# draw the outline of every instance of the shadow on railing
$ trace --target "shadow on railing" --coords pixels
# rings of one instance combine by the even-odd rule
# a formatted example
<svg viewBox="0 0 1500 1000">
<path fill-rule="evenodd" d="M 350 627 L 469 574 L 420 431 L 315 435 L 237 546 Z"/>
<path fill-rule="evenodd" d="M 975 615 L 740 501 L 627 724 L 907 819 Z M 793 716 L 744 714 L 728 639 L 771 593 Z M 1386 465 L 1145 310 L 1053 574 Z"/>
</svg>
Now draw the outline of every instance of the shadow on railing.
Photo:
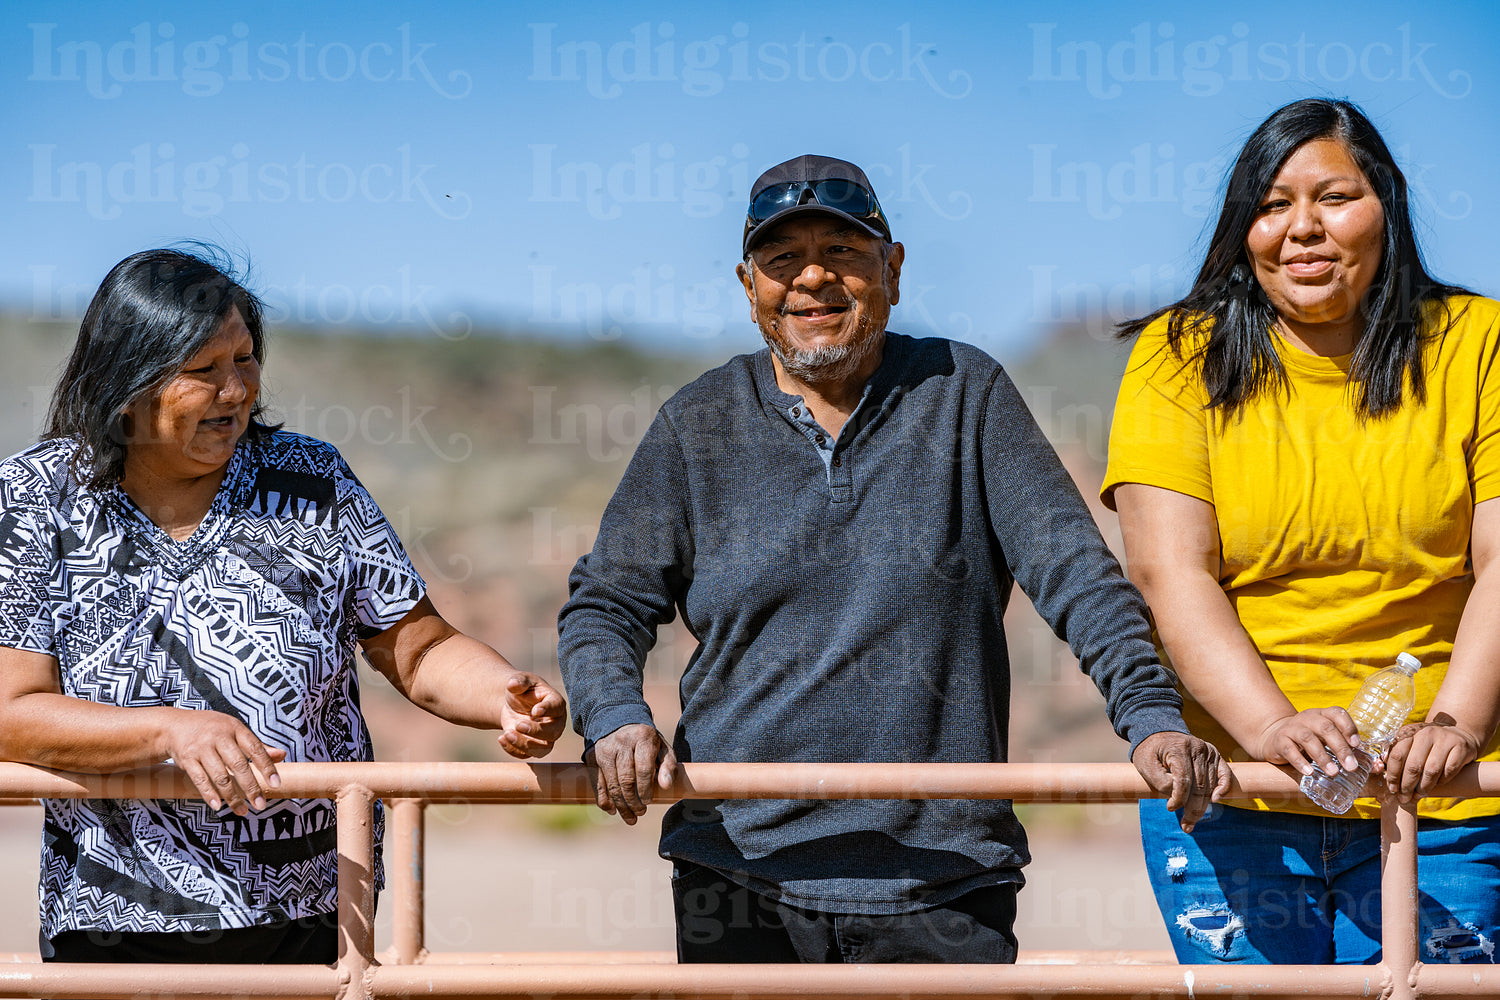
<svg viewBox="0 0 1500 1000">
<path fill-rule="evenodd" d="M 1118 964 L 1116 955 L 1072 964 L 816 966 L 676 965 L 655 954 L 444 955 L 427 953 L 423 941 L 424 808 L 431 803 L 593 804 L 590 774 L 582 765 L 493 763 L 282 764 L 280 797 L 336 799 L 339 861 L 339 960 L 335 966 L 197 966 L 48 964 L 19 960 L 0 966 L 0 997 L 131 998 L 143 995 L 378 998 L 399 997 L 628 998 L 689 996 L 719 1000 L 796 997 L 840 998 L 1055 997 L 1137 998 L 1146 996 L 1389 997 L 1500 996 L 1500 973 L 1473 966 L 1428 966 L 1417 961 L 1415 814 L 1410 805 L 1390 805 L 1382 818 L 1382 964 L 1374 966 L 1197 966 Z M 1021 802 L 1130 802 L 1152 794 L 1129 764 L 696 764 L 684 765 L 678 785 L 657 800 L 739 798 L 1006 798 Z M 105 776 L 81 775 L 0 762 L 0 804 L 23 804 L 39 798 L 176 798 L 197 796 L 187 778 L 170 766 Z M 391 803 L 388 887 L 393 912 L 393 947 L 378 956 L 374 953 L 373 804 L 377 798 Z M 1297 794 L 1295 779 L 1270 764 L 1237 764 L 1231 797 L 1285 799 Z M 1436 794 L 1457 797 L 1500 796 L 1500 763 L 1472 765 Z"/>
</svg>

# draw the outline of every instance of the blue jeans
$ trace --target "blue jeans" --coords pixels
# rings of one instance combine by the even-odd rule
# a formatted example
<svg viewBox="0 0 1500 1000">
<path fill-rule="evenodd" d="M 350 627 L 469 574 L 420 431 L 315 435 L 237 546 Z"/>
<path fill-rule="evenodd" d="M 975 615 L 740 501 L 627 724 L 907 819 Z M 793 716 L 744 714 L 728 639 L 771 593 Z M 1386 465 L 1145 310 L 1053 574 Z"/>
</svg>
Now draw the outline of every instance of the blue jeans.
<svg viewBox="0 0 1500 1000">
<path fill-rule="evenodd" d="M 1380 821 L 1263 812 L 1215 805 L 1189 835 L 1181 831 L 1177 815 L 1160 800 L 1140 801 L 1142 840 L 1148 874 L 1179 962 L 1189 964 L 1232 962 L 1287 964 L 1377 963 L 1381 959 Z M 1424 819 L 1419 822 L 1419 959 L 1427 963 L 1493 962 L 1500 925 L 1500 816 L 1452 822 Z"/>
</svg>

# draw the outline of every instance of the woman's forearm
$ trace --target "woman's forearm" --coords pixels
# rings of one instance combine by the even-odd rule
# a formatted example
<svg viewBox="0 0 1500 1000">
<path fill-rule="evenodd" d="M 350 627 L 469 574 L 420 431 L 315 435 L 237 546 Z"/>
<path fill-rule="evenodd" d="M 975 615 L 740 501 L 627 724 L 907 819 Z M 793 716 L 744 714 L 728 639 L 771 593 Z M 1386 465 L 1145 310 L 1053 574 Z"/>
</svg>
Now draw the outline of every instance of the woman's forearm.
<svg viewBox="0 0 1500 1000">
<path fill-rule="evenodd" d="M 368 659 L 410 702 L 452 723 L 483 729 L 500 730 L 499 745 L 509 754 L 520 759 L 547 755 L 566 724 L 565 704 L 560 694 L 535 675 L 514 669 L 500 654 L 487 645 L 458 631 L 442 619 L 425 596 L 400 622 L 362 644 Z"/>
<path fill-rule="evenodd" d="M 173 717 L 186 714 L 184 710 L 161 706 L 128 708 L 99 704 L 55 693 L 38 692 L 10 698 L 0 712 L 0 758 L 70 771 L 105 773 L 159 763 L 171 756 L 169 732 L 185 721 Z"/>
<path fill-rule="evenodd" d="M 1137 575 L 1133 565 L 1131 575 L 1150 606 L 1161 642 L 1185 688 L 1202 707 L 1219 722 L 1236 742 L 1256 757 L 1264 759 L 1262 743 L 1274 725 L 1297 712 L 1279 687 L 1235 615 L 1217 580 L 1202 569 L 1157 567 L 1154 571 Z"/>
<path fill-rule="evenodd" d="M 1214 506 L 1177 492 L 1139 484 L 1123 484 L 1115 493 L 1125 545 L 1128 575 L 1143 594 L 1151 610 L 1159 638 L 1185 688 L 1243 748 L 1259 758 L 1266 759 L 1265 740 L 1271 728 L 1297 712 L 1276 683 L 1218 583 L 1220 539 Z"/>
<path fill-rule="evenodd" d="M 409 701 L 428 712 L 453 723 L 478 728 L 500 728 L 506 681 L 515 672 L 498 652 L 456 630 L 441 617 L 426 597 L 396 625 L 362 644 L 368 661 Z"/>
<path fill-rule="evenodd" d="M 1463 610 L 1445 678 L 1428 712 L 1426 721 L 1457 726 L 1472 734 L 1481 748 L 1487 743 L 1500 723 L 1500 616 L 1495 612 L 1500 603 L 1500 500 L 1490 500 L 1476 505 L 1471 536 L 1471 554 L 1476 581 Z"/>
<path fill-rule="evenodd" d="M 285 757 L 285 748 L 267 748 L 239 718 L 222 712 L 161 706 L 122 707 L 92 702 L 61 694 L 57 660 L 49 654 L 0 646 L 0 758 L 76 772 L 107 773 L 160 763 L 170 758 L 187 774 L 211 808 L 226 806 L 241 816 L 266 804 L 265 791 L 278 785 L 274 764 Z"/>
<path fill-rule="evenodd" d="M 1422 724 L 1404 727 L 1386 755 L 1386 782 L 1389 792 L 1405 801 L 1430 793 L 1483 753 L 1500 720 L 1500 623 L 1493 612 L 1500 600 L 1500 570 L 1496 570 L 1496 557 L 1500 555 L 1500 500 L 1488 500 L 1475 506 L 1469 550 L 1476 581 L 1464 605 L 1445 676 Z"/>
<path fill-rule="evenodd" d="M 427 649 L 406 693 L 412 702 L 430 713 L 453 723 L 479 729 L 503 729 L 502 709 L 506 699 L 506 685 L 515 670 L 501 655 L 486 644 L 460 633 L 454 633 Z"/>
<path fill-rule="evenodd" d="M 73 771 L 103 773 L 158 763 L 171 755 L 169 733 L 183 722 L 175 716 L 189 714 L 166 706 L 126 708 L 92 702 L 62 694 L 57 659 L 48 654 L 0 645 L 0 758 Z"/>
<path fill-rule="evenodd" d="M 1477 582 L 1463 613 L 1446 676 L 1427 714 L 1427 721 L 1458 726 L 1473 735 L 1481 748 L 1488 742 L 1500 721 L 1500 617 L 1495 612 L 1500 606 L 1500 574 L 1491 574 L 1488 578 Z"/>
</svg>

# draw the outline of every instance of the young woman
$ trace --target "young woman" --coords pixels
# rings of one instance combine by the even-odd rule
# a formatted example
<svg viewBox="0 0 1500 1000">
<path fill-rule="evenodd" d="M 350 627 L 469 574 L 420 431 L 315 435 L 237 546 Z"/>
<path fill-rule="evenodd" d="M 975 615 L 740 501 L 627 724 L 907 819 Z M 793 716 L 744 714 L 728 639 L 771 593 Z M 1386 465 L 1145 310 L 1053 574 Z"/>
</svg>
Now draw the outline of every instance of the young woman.
<svg viewBox="0 0 1500 1000">
<path fill-rule="evenodd" d="M 1120 515 L 1130 574 L 1148 600 L 1161 644 L 1179 677 L 1190 727 L 1232 760 L 1263 760 L 1331 774 L 1352 765 L 1358 731 L 1344 709 L 1366 676 L 1407 650 L 1421 660 L 1416 711 L 1388 756 L 1383 780 L 1403 800 L 1427 792 L 1475 759 L 1498 759 L 1495 731 L 1500 714 L 1500 474 L 1500 304 L 1435 281 L 1423 267 L 1409 213 L 1405 180 L 1377 130 L 1348 102 L 1305 99 L 1278 110 L 1254 131 L 1234 165 L 1215 233 L 1196 282 L 1184 299 L 1123 329 L 1137 339 L 1118 398 L 1103 497 Z M 1362 798 L 1344 819 L 1300 801 L 1233 803 L 1184 834 L 1158 801 L 1142 801 L 1141 820 L 1147 866 L 1180 961 L 1369 962 L 1379 960 L 1379 804 Z M 1491 961 L 1500 913 L 1500 801 L 1425 799 L 1419 833 L 1423 956 L 1426 961 Z"/>
</svg>

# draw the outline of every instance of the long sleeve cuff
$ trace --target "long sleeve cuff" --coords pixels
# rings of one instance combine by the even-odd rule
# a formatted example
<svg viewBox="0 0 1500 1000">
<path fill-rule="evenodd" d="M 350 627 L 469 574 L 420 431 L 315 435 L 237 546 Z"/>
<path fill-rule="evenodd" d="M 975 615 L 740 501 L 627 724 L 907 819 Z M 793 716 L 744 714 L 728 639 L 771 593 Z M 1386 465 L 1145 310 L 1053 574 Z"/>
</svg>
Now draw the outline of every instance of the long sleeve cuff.
<svg viewBox="0 0 1500 1000">
<path fill-rule="evenodd" d="M 1150 736 L 1160 732 L 1173 732 L 1190 734 L 1179 711 L 1163 706 L 1164 707 L 1144 709 L 1133 712 L 1126 730 L 1123 734 L 1129 743 L 1129 756 L 1131 760 L 1139 744 Z"/>
<path fill-rule="evenodd" d="M 638 724 L 654 725 L 654 720 L 647 705 L 643 701 L 635 703 L 608 705 L 595 709 L 588 718 L 583 734 L 585 742 L 585 755 L 591 751 L 596 742 L 625 725 Z"/>
</svg>

